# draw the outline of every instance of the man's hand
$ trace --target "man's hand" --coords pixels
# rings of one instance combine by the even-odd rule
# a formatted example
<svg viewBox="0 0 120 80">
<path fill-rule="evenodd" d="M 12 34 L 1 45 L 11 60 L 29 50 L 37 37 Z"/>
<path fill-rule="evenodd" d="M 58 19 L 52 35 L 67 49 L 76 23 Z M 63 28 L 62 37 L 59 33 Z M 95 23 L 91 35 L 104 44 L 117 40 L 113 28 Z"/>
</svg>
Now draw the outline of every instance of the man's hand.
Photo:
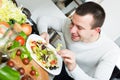
<svg viewBox="0 0 120 80">
<path fill-rule="evenodd" d="M 41 37 L 46 40 L 47 43 L 49 43 L 49 34 L 46 32 L 44 32 L 40 34 Z"/>
<path fill-rule="evenodd" d="M 63 50 L 61 50 L 57 53 L 63 58 L 65 64 L 67 65 L 69 71 L 70 71 L 74 70 L 76 66 L 75 55 L 73 52 L 67 49 Z"/>
</svg>

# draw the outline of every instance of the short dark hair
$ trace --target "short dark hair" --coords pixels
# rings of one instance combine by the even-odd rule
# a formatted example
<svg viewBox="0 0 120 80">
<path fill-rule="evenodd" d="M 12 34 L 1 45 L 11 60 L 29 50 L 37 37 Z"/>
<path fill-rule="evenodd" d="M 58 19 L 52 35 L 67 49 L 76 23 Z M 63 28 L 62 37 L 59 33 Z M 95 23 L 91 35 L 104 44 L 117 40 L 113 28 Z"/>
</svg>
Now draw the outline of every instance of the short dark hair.
<svg viewBox="0 0 120 80">
<path fill-rule="evenodd" d="M 105 12 L 103 8 L 98 4 L 94 2 L 86 2 L 82 4 L 77 8 L 75 13 L 81 16 L 83 16 L 89 14 L 93 15 L 94 21 L 94 22 L 91 26 L 93 27 L 91 28 L 101 27 L 103 25 L 105 18 Z"/>
</svg>

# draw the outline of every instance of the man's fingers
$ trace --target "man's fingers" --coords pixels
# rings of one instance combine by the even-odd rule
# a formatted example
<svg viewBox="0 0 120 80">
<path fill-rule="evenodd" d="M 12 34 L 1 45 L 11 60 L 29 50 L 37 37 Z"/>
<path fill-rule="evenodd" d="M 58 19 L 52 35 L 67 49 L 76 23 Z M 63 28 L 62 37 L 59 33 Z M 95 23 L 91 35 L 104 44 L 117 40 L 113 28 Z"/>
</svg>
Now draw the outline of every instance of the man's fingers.
<svg viewBox="0 0 120 80">
<path fill-rule="evenodd" d="M 71 71 L 76 67 L 75 56 L 73 52 L 67 49 L 63 50 L 61 50 L 57 53 L 63 58 L 65 64 L 67 65 L 69 71 Z"/>
<path fill-rule="evenodd" d="M 49 36 L 47 32 L 44 32 L 39 35 L 42 37 L 48 44 L 49 42 Z"/>
</svg>

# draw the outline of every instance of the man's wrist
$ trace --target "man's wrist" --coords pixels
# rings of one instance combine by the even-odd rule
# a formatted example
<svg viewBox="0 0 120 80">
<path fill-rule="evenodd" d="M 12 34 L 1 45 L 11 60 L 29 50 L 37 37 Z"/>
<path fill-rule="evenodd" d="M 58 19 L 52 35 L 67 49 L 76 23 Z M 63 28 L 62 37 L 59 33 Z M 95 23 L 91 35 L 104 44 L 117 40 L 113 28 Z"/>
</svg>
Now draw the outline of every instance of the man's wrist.
<svg viewBox="0 0 120 80">
<path fill-rule="evenodd" d="M 73 71 L 76 67 L 77 64 L 74 64 L 69 70 L 69 71 Z"/>
</svg>

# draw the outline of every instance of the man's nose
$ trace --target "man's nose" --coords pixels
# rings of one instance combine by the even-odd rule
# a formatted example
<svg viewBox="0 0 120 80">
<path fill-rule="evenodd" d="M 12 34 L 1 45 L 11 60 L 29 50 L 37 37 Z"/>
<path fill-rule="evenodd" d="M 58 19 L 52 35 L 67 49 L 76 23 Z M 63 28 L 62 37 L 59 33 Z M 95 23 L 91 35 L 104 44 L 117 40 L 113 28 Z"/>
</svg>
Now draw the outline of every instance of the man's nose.
<svg viewBox="0 0 120 80">
<path fill-rule="evenodd" d="M 77 29 L 74 25 L 72 28 L 71 26 L 70 32 L 73 33 L 77 32 Z"/>
</svg>

